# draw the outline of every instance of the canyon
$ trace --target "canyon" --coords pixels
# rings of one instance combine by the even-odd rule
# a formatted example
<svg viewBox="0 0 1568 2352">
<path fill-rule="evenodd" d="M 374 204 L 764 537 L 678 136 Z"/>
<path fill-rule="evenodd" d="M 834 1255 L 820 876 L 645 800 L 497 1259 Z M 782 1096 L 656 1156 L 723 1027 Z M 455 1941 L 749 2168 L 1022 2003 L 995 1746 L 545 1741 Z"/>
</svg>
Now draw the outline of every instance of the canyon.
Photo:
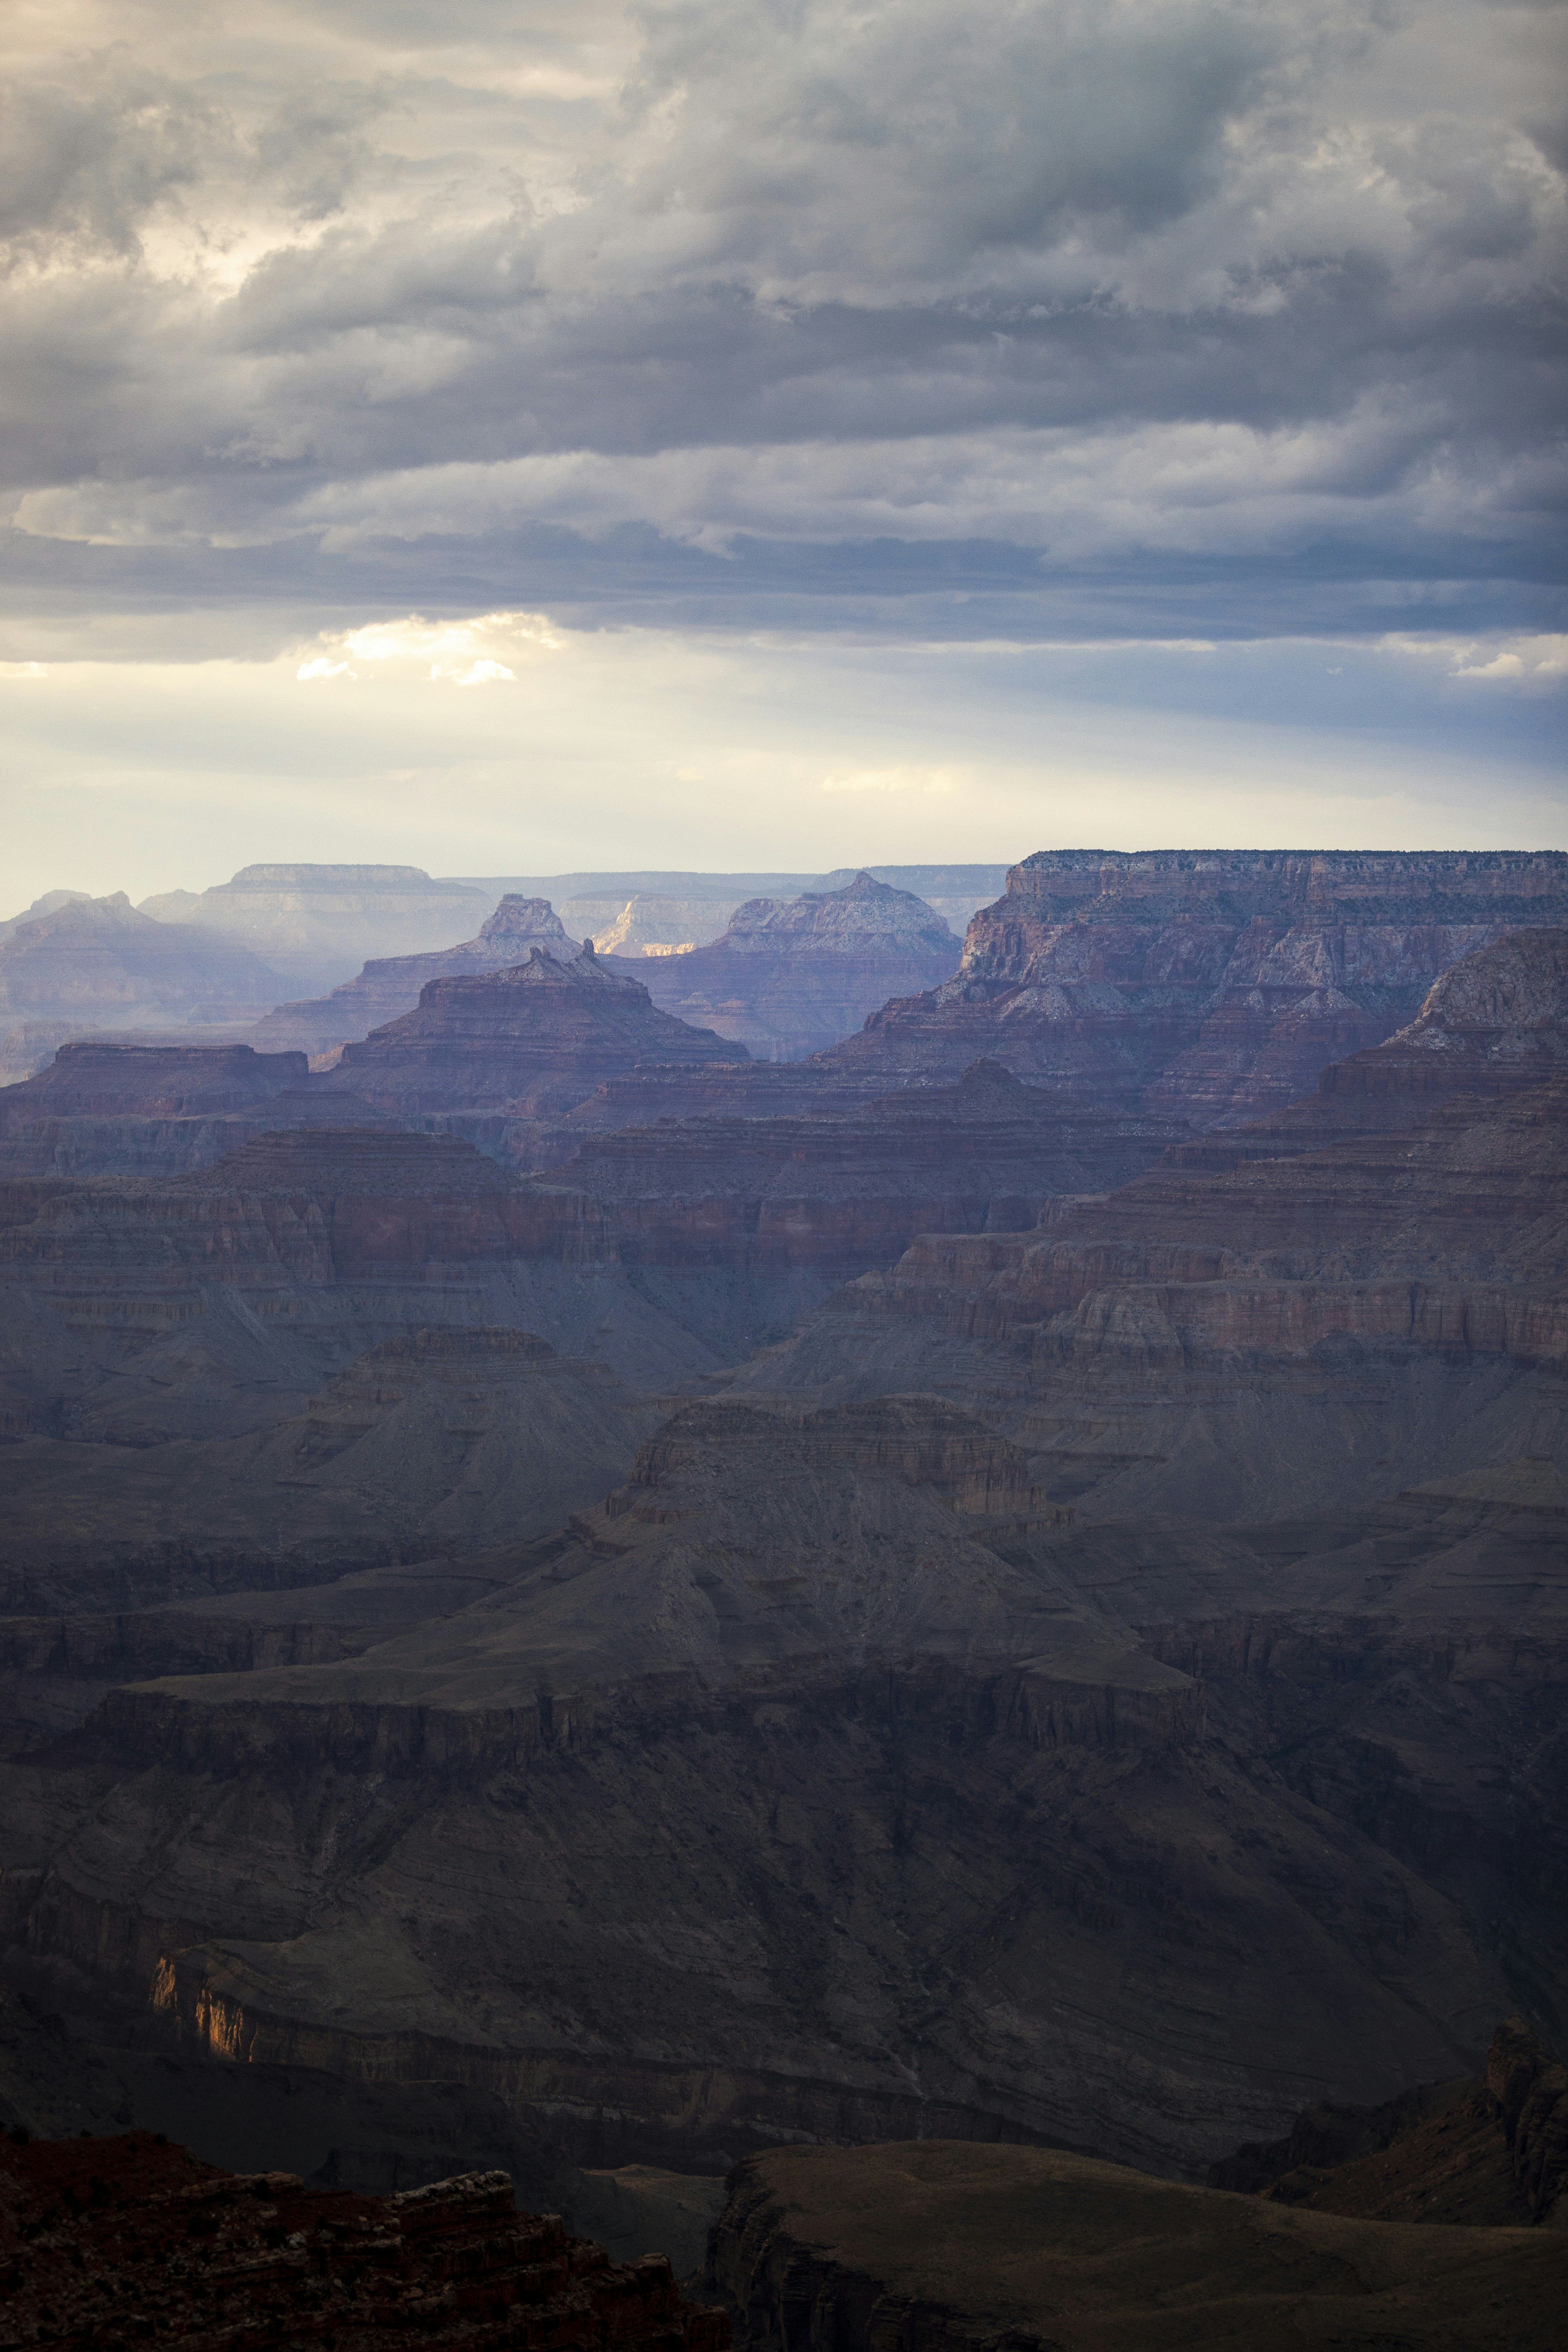
<svg viewBox="0 0 1568 2352">
<path fill-rule="evenodd" d="M 863 1034 L 833 1049 L 839 1064 L 871 1063 L 909 1081 L 956 1071 L 982 1055 L 994 1055 L 1020 1077 L 1187 1118 L 1194 1126 L 1233 1125 L 1309 1093 L 1324 1065 L 1381 1041 L 1413 1019 L 1433 981 L 1465 954 L 1521 927 L 1568 922 L 1568 854 L 1118 853 L 1037 852 L 1009 872 L 1005 896 L 972 919 L 959 971 L 934 992 L 885 1007 Z"/>
<path fill-rule="evenodd" d="M 100 899 L 69 897 L 64 903 L 0 932 L 0 1087 L 46 1067 L 60 1044 L 95 1030 L 168 1029 L 247 1021 L 277 997 L 279 972 L 251 950 L 200 927 L 174 931 L 136 911 L 122 893 Z"/>
<path fill-rule="evenodd" d="M 0 1946 L 34 2106 L 178 2130 L 219 2160 L 217 2118 L 287 2169 L 379 2194 L 399 2144 L 426 2178 L 498 2163 L 573 2218 L 634 2211 L 692 2249 L 722 2208 L 710 2284 L 759 2344 L 784 2326 L 773 2286 L 793 2263 L 858 2341 L 871 2311 L 789 2217 L 818 2193 L 867 2211 L 1072 2210 L 1110 2246 L 1135 2207 L 1171 2260 L 1363 2278 L 1356 2325 L 1427 2326 L 1403 2230 L 1555 2243 L 1547 2201 L 1418 2221 L 1427 2149 L 1400 2156 L 1408 2210 L 1372 2212 L 1365 2180 L 1324 2187 L 1339 2116 L 1385 2107 L 1422 2131 L 1496 2135 L 1479 2085 L 1500 2017 L 1560 2048 L 1567 2021 L 1568 924 L 1558 856 L 1047 853 L 972 921 L 960 969 L 791 1061 L 659 1001 L 720 951 L 616 959 L 553 938 L 552 908 L 521 893 L 459 948 L 406 959 L 384 983 L 417 998 L 312 1071 L 317 1041 L 74 1045 L 0 1097 L 0 1443 L 9 1494 L 0 1633 Z M 898 892 L 855 877 L 730 929 L 758 1007 Z M 916 2339 L 970 2340 L 980 2321 L 879 2262 L 876 2237 L 851 2260 Z M 1480 2314 L 1500 2273 L 1473 2245 L 1437 2265 Z M 1043 2273 L 1028 2288 L 1036 2339 L 1076 2341 Z M 1100 2270 L 1106 2343 L 1143 2338 Z M 1460 2083 L 1456 2105 L 1408 2107 L 1415 2085 Z M 374 970 L 337 992 L 374 1011 Z"/>
</svg>

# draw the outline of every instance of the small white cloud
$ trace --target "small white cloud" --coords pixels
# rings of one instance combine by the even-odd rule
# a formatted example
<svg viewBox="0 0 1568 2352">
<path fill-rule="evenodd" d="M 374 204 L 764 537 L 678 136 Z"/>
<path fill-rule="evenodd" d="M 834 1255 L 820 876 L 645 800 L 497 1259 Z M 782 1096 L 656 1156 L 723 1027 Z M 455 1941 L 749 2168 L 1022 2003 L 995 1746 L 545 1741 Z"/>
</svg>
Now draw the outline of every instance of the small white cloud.
<svg viewBox="0 0 1568 2352">
<path fill-rule="evenodd" d="M 300 683 L 362 675 L 353 664 L 417 667 L 429 682 L 467 687 L 517 682 L 517 665 L 531 656 L 558 650 L 564 642 L 545 614 L 521 611 L 497 611 L 465 621 L 432 622 L 416 614 L 339 633 L 323 633 L 317 642 L 326 650 L 303 660 L 295 675 Z"/>
<path fill-rule="evenodd" d="M 16 679 L 31 679 L 43 678 L 48 675 L 48 666 L 34 660 L 19 662 L 0 661 L 0 677 Z"/>
<path fill-rule="evenodd" d="M 1470 638 L 1438 635 L 1390 635 L 1380 640 L 1378 649 L 1444 663 L 1450 677 L 1536 689 L 1552 687 L 1568 677 L 1568 634 Z"/>
</svg>

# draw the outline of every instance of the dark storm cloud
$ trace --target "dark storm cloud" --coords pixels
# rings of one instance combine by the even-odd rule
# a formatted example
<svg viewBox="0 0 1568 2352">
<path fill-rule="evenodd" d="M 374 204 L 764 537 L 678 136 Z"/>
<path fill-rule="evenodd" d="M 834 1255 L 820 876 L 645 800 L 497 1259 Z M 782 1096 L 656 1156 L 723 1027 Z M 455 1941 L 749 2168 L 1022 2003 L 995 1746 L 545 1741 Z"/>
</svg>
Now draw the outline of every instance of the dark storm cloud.
<svg viewBox="0 0 1568 2352">
<path fill-rule="evenodd" d="M 672 591 L 755 612 L 771 593 L 833 598 L 850 575 L 893 600 L 1003 563 L 1010 597 L 1093 578 L 1096 600 L 1205 617 L 1205 582 L 1241 571 L 1314 625 L 1388 626 L 1388 604 L 1345 583 L 1386 577 L 1474 604 L 1480 582 L 1500 622 L 1547 623 L 1562 389 L 1552 285 L 1564 249 L 1563 135 L 1547 112 L 1560 17 L 1547 8 L 1472 5 L 959 4 L 954 0 L 812 5 L 338 6 L 101 10 L 80 0 L 59 50 L 18 58 L 6 181 L 9 476 L 16 529 L 61 583 L 90 575 L 130 598 L 195 593 L 216 556 L 236 596 L 375 602 L 467 577 L 482 597 L 558 569 L 582 604 L 624 603 L 662 545 Z"/>
</svg>

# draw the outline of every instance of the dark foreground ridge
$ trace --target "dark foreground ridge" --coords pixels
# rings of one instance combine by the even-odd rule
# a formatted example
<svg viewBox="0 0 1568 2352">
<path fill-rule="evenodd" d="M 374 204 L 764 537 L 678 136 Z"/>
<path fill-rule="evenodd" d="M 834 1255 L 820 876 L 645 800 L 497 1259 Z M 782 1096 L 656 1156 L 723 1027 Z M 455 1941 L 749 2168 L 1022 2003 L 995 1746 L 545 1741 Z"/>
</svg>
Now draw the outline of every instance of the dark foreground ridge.
<svg viewBox="0 0 1568 2352">
<path fill-rule="evenodd" d="M 560 2216 L 518 2213 L 505 2171 L 471 2173 L 381 2199 L 307 2188 L 289 2172 L 237 2175 L 203 2163 L 152 2133 L 0 2146 L 0 2347 L 49 2343 L 112 2352 L 152 2338 L 184 2352 L 288 2352 L 296 2347 L 332 2346 L 335 2352 L 423 2352 L 423 2347 L 550 2347 L 552 2352 L 726 2352 L 731 2332 L 723 2312 L 683 2302 L 663 2254 L 616 2265 L 594 2241 L 570 2236 Z"/>
</svg>

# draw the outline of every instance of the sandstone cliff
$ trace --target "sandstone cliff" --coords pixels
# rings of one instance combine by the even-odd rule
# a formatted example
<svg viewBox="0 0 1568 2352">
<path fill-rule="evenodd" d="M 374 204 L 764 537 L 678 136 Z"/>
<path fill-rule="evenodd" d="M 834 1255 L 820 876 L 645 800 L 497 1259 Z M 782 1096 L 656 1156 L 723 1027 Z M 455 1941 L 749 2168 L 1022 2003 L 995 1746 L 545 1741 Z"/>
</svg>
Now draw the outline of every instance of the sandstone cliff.
<svg viewBox="0 0 1568 2352">
<path fill-rule="evenodd" d="M 679 957 L 651 958 L 637 968 L 656 1003 L 682 1019 L 710 1029 L 757 1055 L 783 1060 L 802 1057 L 855 1032 L 886 1000 L 932 986 L 952 974 L 960 949 L 943 919 L 910 892 L 889 888 L 862 871 L 841 890 L 804 896 L 788 904 L 756 898 L 737 909 L 722 937 Z"/>
<path fill-rule="evenodd" d="M 753 1274 L 799 1266 L 842 1278 L 892 1263 L 921 1232 L 994 1232 L 1033 1227 L 1047 1202 L 1059 1195 L 1111 1189 L 1148 1166 L 1180 1133 L 1173 1123 L 1025 1087 L 997 1063 L 976 1063 L 953 1087 L 921 1088 L 874 1099 L 860 1109 L 788 1116 L 704 1117 L 592 1135 L 558 1171 L 558 1181 L 587 1192 L 611 1213 L 622 1259 L 637 1265 L 734 1266 Z"/>
<path fill-rule="evenodd" d="M 303 1129 L 263 1135 L 213 1166 L 175 1181 L 16 1179 L 0 1186 L 0 1407 L 6 1433 L 43 1448 L 82 1442 L 140 1446 L 232 1435 L 285 1419 L 366 1348 L 416 1328 L 442 1325 L 534 1330 L 566 1354 L 598 1356 L 643 1386 L 672 1380 L 719 1360 L 696 1313 L 675 1314 L 630 1285 L 602 1209 L 581 1192 L 516 1182 L 460 1139 L 372 1129 Z M 106 1463 L 89 1472 L 79 1457 L 79 1508 L 91 1516 Z M 715 1336 L 733 1319 L 730 1303 L 714 1301 Z M 63 1490 L 72 1490 L 68 1460 L 59 1466 Z"/>
<path fill-rule="evenodd" d="M 356 978 L 332 990 L 325 999 L 279 1004 L 257 1025 L 248 1041 L 260 1050 L 300 1049 L 315 1056 L 355 1039 L 417 1007 L 424 988 L 431 980 L 504 970 L 527 961 L 536 947 L 563 964 L 579 951 L 546 899 L 508 894 L 486 919 L 476 937 L 455 947 L 367 962 Z"/>
<path fill-rule="evenodd" d="M 588 952 L 564 965 L 536 949 L 526 962 L 497 972 L 433 981 L 422 990 L 418 1008 L 345 1049 L 340 1065 L 324 1081 L 402 1113 L 494 1108 L 538 1115 L 569 1109 L 610 1077 L 629 1072 L 640 1063 L 705 1063 L 736 1059 L 744 1050 L 659 1012 L 639 982 L 607 971 Z"/>
<path fill-rule="evenodd" d="M 1413 1019 L 1434 980 L 1459 957 L 1521 925 L 1561 925 L 1568 915 L 1568 859 L 1561 853 L 1115 853 L 1038 852 L 1010 872 L 1006 897 L 972 919 L 959 973 L 931 994 L 888 1006 L 832 1057 L 850 1068 L 875 1059 L 889 1078 L 955 1072 L 981 1054 L 994 1054 L 1024 1078 L 1182 1116 L 1194 1126 L 1235 1123 L 1309 1092 L 1324 1065 L 1374 1044 Z"/>
<path fill-rule="evenodd" d="M 1568 2071 L 1555 2063 L 1521 2017 L 1506 2019 L 1493 2036 L 1484 2077 L 1417 2087 L 1379 2109 L 1333 2105 L 1310 2108 L 1298 2116 L 1289 2136 L 1269 2147 L 1247 2146 L 1210 2170 L 1209 2186 L 1264 2195 L 1271 2201 L 1370 2219 L 1436 2224 L 1530 2227 L 1551 2218 L 1568 2179 Z"/>
<path fill-rule="evenodd" d="M 1217 1130 L 1172 1151 L 1176 1165 L 1221 1169 L 1252 1159 L 1279 1157 L 1356 1133 L 1385 1132 L 1411 1127 L 1453 1096 L 1501 1096 L 1531 1088 L 1568 1070 L 1568 930 L 1546 928 L 1514 932 L 1464 957 L 1435 982 L 1415 1020 L 1382 1044 L 1325 1067 L 1312 1094 L 1243 1128 Z"/>
<path fill-rule="evenodd" d="M 1058 1203 L 1032 1234 L 924 1235 L 888 1276 L 868 1275 L 810 1318 L 784 1349 L 740 1376 L 740 1382 L 831 1398 L 869 1395 L 909 1380 L 913 1370 L 960 1397 L 982 1381 L 1054 1439 L 1076 1477 L 1096 1487 L 1095 1511 L 1173 1510 L 1216 1518 L 1362 1503 L 1396 1476 L 1411 1484 L 1447 1467 L 1482 1468 L 1503 1449 L 1555 1454 L 1564 1440 L 1558 1373 L 1568 1354 L 1568 1081 L 1504 1098 L 1460 1097 L 1410 1130 L 1352 1137 L 1321 1150 L 1223 1171 L 1158 1168 L 1104 1199 Z"/>
<path fill-rule="evenodd" d="M 25 1082 L 0 1089 L 0 1135 L 15 1137 L 38 1119 L 127 1116 L 174 1118 L 225 1114 L 270 1103 L 280 1094 L 300 1095 L 309 1072 L 303 1052 L 259 1054 L 247 1045 L 153 1046 L 89 1043 L 62 1045 L 49 1066 Z"/>
</svg>

